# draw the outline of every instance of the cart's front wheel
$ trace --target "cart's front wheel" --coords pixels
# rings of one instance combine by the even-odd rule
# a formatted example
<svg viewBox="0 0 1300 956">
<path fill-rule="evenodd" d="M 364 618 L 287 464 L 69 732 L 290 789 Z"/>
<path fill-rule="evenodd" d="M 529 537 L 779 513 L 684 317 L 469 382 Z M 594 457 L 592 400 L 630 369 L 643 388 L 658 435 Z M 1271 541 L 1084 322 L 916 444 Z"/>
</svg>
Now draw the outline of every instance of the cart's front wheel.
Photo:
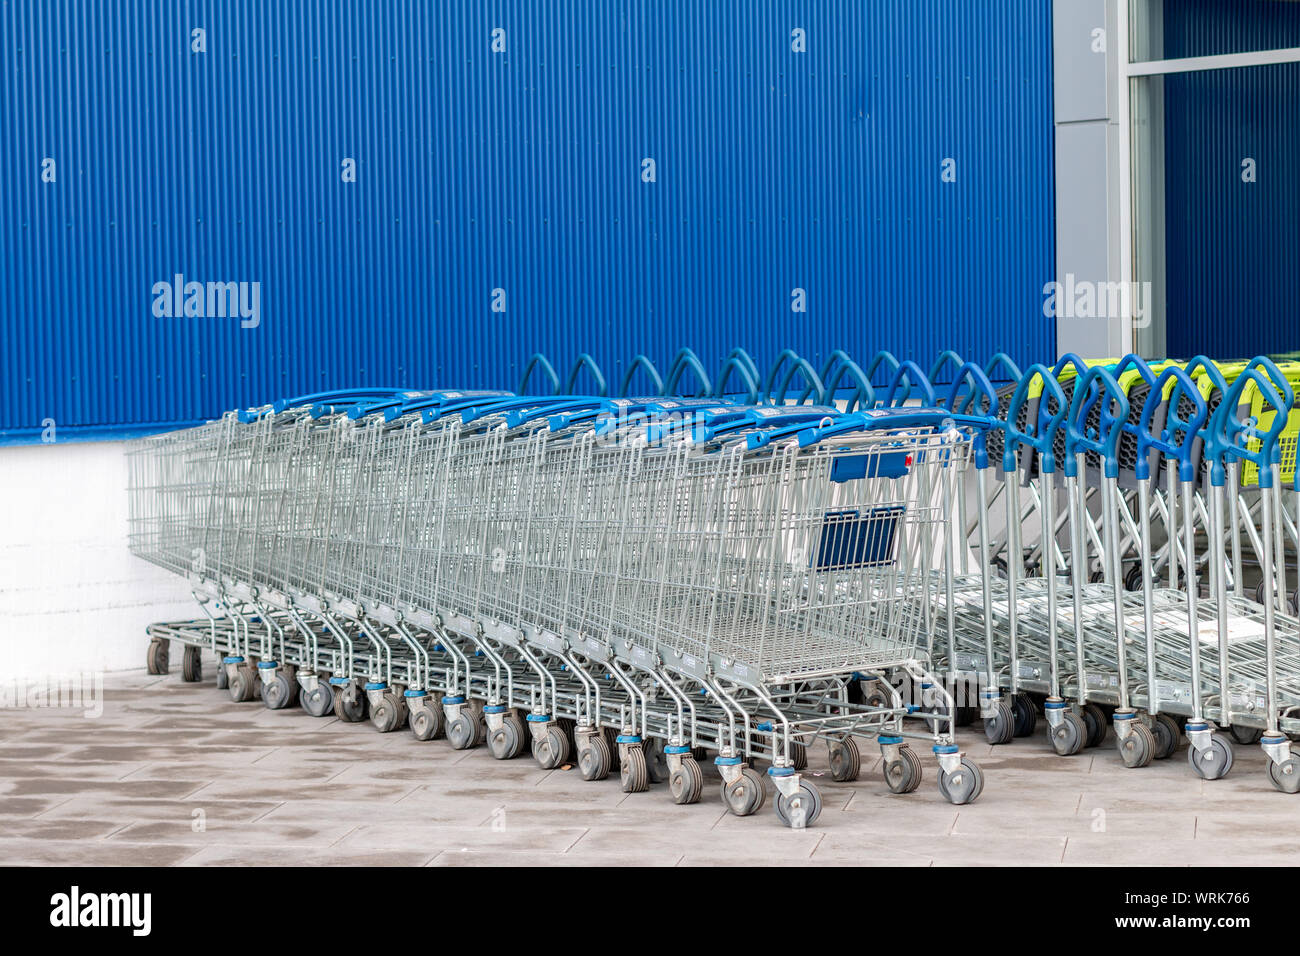
<svg viewBox="0 0 1300 956">
<path fill-rule="evenodd" d="M 1211 738 L 1211 746 L 1203 752 L 1194 746 L 1189 748 L 1189 763 L 1196 774 L 1203 779 L 1214 780 L 1227 776 L 1233 764 L 1233 750 L 1221 737 L 1215 736 Z"/>
<path fill-rule="evenodd" d="M 778 795 L 775 807 L 778 818 L 788 827 L 795 829 L 802 829 L 812 825 L 819 816 L 822 808 L 822 801 L 819 791 L 812 783 L 801 781 L 799 789 L 790 795 L 782 793 Z"/>
<path fill-rule="evenodd" d="M 609 748 L 603 733 L 599 732 L 591 735 L 584 745 L 579 748 L 577 756 L 578 767 L 584 780 L 593 781 L 606 779 L 609 775 L 611 762 Z"/>
<path fill-rule="evenodd" d="M 1004 700 L 999 700 L 996 705 L 996 714 L 984 719 L 984 731 L 989 745 L 998 745 L 1010 743 L 1014 737 L 1015 724 L 1011 706 Z"/>
<path fill-rule="evenodd" d="M 1300 762 L 1293 756 L 1277 764 L 1270 759 L 1267 766 L 1268 775 L 1271 782 L 1275 788 L 1284 793 L 1294 794 L 1300 791 Z"/>
<path fill-rule="evenodd" d="M 1236 743 L 1247 746 L 1257 743 L 1261 738 L 1264 732 L 1260 729 L 1234 725 L 1229 728 L 1230 734 Z"/>
<path fill-rule="evenodd" d="M 188 646 L 184 648 L 182 662 L 182 679 L 186 682 L 198 682 L 202 680 L 202 651 L 200 647 L 194 646 Z"/>
<path fill-rule="evenodd" d="M 703 773 L 698 763 L 693 757 L 684 756 L 678 769 L 671 774 L 669 780 L 669 787 L 675 803 L 679 805 L 692 804 L 698 801 L 702 793 L 703 783 Z"/>
<path fill-rule="evenodd" d="M 1126 768 L 1137 768 L 1149 765 L 1154 755 L 1156 747 L 1155 739 L 1149 727 L 1135 718 L 1127 736 L 1117 739 L 1117 747 Z"/>
<path fill-rule="evenodd" d="M 499 760 L 513 759 L 522 752 L 524 737 L 524 731 L 518 719 L 508 715 L 502 719 L 500 726 L 490 732 L 487 741 L 489 751 L 493 757 Z"/>
<path fill-rule="evenodd" d="M 909 746 L 904 745 L 899 748 L 897 759 L 885 761 L 883 769 L 886 782 L 892 792 L 901 794 L 915 791 L 922 781 L 922 768 L 919 758 Z"/>
<path fill-rule="evenodd" d="M 1061 722 L 1057 725 L 1049 728 L 1048 734 L 1056 753 L 1060 756 L 1070 756 L 1079 753 L 1083 748 L 1087 739 L 1087 732 L 1083 717 L 1074 712 L 1067 710 L 1062 716 Z"/>
<path fill-rule="evenodd" d="M 150 641 L 147 651 L 147 670 L 150 675 L 163 675 L 168 673 L 169 665 L 169 640 L 155 638 Z"/>
<path fill-rule="evenodd" d="M 649 788 L 649 777 L 646 756 L 641 746 L 629 746 L 620 756 L 619 771 L 623 792 L 628 793 L 644 792 Z"/>
<path fill-rule="evenodd" d="M 1181 733 L 1177 722 L 1170 716 L 1162 713 L 1154 716 L 1150 725 L 1150 729 L 1153 735 L 1156 747 L 1153 759 L 1162 760 L 1171 756 L 1177 751 L 1181 738 Z"/>
<path fill-rule="evenodd" d="M 1032 735 L 1036 726 L 1037 715 L 1032 699 L 1022 691 L 1012 696 L 1011 704 L 1014 721 L 1014 736 L 1021 737 Z"/>
<path fill-rule="evenodd" d="M 334 696 L 331 686 L 321 679 L 312 690 L 300 692 L 300 702 L 304 711 L 314 717 L 323 717 L 333 709 L 334 703 Z"/>
<path fill-rule="evenodd" d="M 1087 733 L 1085 747 L 1090 748 L 1098 746 L 1104 741 L 1107 735 L 1108 723 L 1105 712 L 1096 703 L 1085 703 L 1081 709 L 1081 713 Z"/>
<path fill-rule="evenodd" d="M 756 813 L 765 803 L 766 793 L 762 776 L 750 767 L 745 767 L 735 781 L 728 783 L 724 781 L 721 790 L 723 801 L 730 811 L 737 816 L 747 816 Z"/>
<path fill-rule="evenodd" d="M 982 792 L 984 781 L 982 772 L 974 761 L 966 757 L 962 757 L 959 767 L 951 772 L 941 771 L 939 781 L 939 788 L 943 796 L 953 805 L 964 805 L 974 802 Z"/>
<path fill-rule="evenodd" d="M 569 750 L 568 738 L 562 727 L 553 723 L 540 738 L 534 738 L 532 742 L 532 755 L 542 769 L 550 770 L 559 766 L 567 759 Z"/>
</svg>

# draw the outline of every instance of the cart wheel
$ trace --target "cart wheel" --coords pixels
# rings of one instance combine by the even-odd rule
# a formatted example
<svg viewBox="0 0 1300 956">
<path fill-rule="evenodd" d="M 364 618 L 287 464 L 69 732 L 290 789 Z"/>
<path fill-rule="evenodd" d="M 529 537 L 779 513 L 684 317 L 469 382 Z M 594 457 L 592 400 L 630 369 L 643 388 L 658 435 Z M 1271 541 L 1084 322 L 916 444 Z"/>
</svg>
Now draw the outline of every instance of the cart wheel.
<svg viewBox="0 0 1300 956">
<path fill-rule="evenodd" d="M 1291 594 L 1288 600 L 1289 609 L 1292 616 L 1300 615 L 1300 588 L 1296 588 Z"/>
<path fill-rule="evenodd" d="M 1154 759 L 1163 760 L 1171 756 L 1176 752 L 1181 741 L 1181 733 L 1177 722 L 1167 714 L 1162 713 L 1154 716 L 1149 726 L 1155 741 L 1155 747 Z"/>
<path fill-rule="evenodd" d="M 284 672 L 278 672 L 271 681 L 262 683 L 262 699 L 266 707 L 274 710 L 283 709 L 291 706 L 297 695 L 297 683 L 290 675 Z"/>
<path fill-rule="evenodd" d="M 901 794 L 915 791 L 922 781 L 922 766 L 914 751 L 908 745 L 901 745 L 898 759 L 885 762 L 883 769 L 886 782 L 892 792 Z"/>
<path fill-rule="evenodd" d="M 1036 709 L 1030 696 L 1022 691 L 1012 696 L 1011 701 L 1015 737 L 1024 737 L 1032 734 L 1036 726 Z"/>
<path fill-rule="evenodd" d="M 1089 579 L 1092 584 L 1104 583 L 1105 579 L 1105 572 L 1101 569 L 1091 572 Z"/>
<path fill-rule="evenodd" d="M 1135 718 L 1129 734 L 1123 738 L 1117 738 L 1117 746 L 1125 766 L 1129 768 L 1145 767 L 1150 764 L 1156 749 L 1155 739 L 1149 727 Z"/>
<path fill-rule="evenodd" d="M 1267 765 L 1267 770 L 1269 778 L 1274 787 L 1282 792 L 1292 794 L 1300 792 L 1300 762 L 1293 756 L 1279 763 L 1269 759 Z"/>
<path fill-rule="evenodd" d="M 1265 582 L 1261 580 L 1257 585 L 1254 594 L 1254 599 L 1255 603 L 1262 605 L 1264 604 L 1264 596 Z"/>
<path fill-rule="evenodd" d="M 961 767 L 951 772 L 941 771 L 939 781 L 940 792 L 952 805 L 964 805 L 974 802 L 982 792 L 984 782 L 982 772 L 974 761 L 966 757 L 961 757 Z"/>
<path fill-rule="evenodd" d="M 169 665 L 169 640 L 154 638 L 149 643 L 146 656 L 147 670 L 150 675 L 164 675 L 168 673 Z"/>
<path fill-rule="evenodd" d="M 955 723 L 957 727 L 967 727 L 973 724 L 979 715 L 979 709 L 975 708 L 963 706 L 959 706 L 955 708 Z"/>
<path fill-rule="evenodd" d="M 236 702 L 247 702 L 253 700 L 257 695 L 257 683 L 256 676 L 248 665 L 240 665 L 236 670 L 234 676 L 230 678 L 228 691 L 232 700 Z"/>
<path fill-rule="evenodd" d="M 668 781 L 670 774 L 663 741 L 656 738 L 645 738 L 642 747 L 642 751 L 645 756 L 648 782 L 657 784 Z"/>
<path fill-rule="evenodd" d="M 1143 579 L 1142 568 L 1140 564 L 1135 564 L 1129 568 L 1125 575 L 1123 583 L 1126 590 L 1130 592 L 1135 592 L 1141 590 L 1143 583 Z"/>
<path fill-rule="evenodd" d="M 379 701 L 372 709 L 370 716 L 371 724 L 381 733 L 388 733 L 398 729 L 404 724 L 406 714 L 403 700 L 391 692 L 385 691 L 381 696 Z"/>
<path fill-rule="evenodd" d="M 517 718 L 507 715 L 503 720 L 500 726 L 494 730 L 490 731 L 487 741 L 489 751 L 493 757 L 499 760 L 513 759 L 521 753 L 523 748 L 523 730 L 522 726 Z"/>
<path fill-rule="evenodd" d="M 1229 728 L 1230 734 L 1236 743 L 1246 746 L 1256 744 L 1262 737 L 1263 731 L 1260 729 L 1234 725 Z"/>
<path fill-rule="evenodd" d="M 1088 737 L 1084 746 L 1089 748 L 1098 746 L 1104 741 L 1107 735 L 1108 722 L 1104 711 L 1096 703 L 1086 703 L 1081 707 L 1081 711 Z"/>
<path fill-rule="evenodd" d="M 314 717 L 322 717 L 329 713 L 334 707 L 334 695 L 331 687 L 325 680 L 320 680 L 311 692 L 301 691 L 299 696 L 301 705 L 304 711 Z"/>
<path fill-rule="evenodd" d="M 353 683 L 333 694 L 335 715 L 343 721 L 353 723 L 359 722 L 365 719 L 367 711 L 367 699 Z"/>
<path fill-rule="evenodd" d="M 542 769 L 551 770 L 561 765 L 567 759 L 569 752 L 569 745 L 568 738 L 561 727 L 551 724 L 542 737 L 532 739 L 532 755 Z"/>
<path fill-rule="evenodd" d="M 649 782 L 645 755 L 641 747 L 633 746 L 628 748 L 622 756 L 619 771 L 623 792 L 628 793 L 645 792 L 648 788 Z"/>
<path fill-rule="evenodd" d="M 584 780 L 591 781 L 603 780 L 608 777 L 610 770 L 610 756 L 608 747 L 603 734 L 596 733 L 589 738 L 585 745 L 579 748 L 577 756 L 578 767 Z"/>
<path fill-rule="evenodd" d="M 569 754 L 576 754 L 577 750 L 576 727 L 577 727 L 576 720 L 570 718 L 560 717 L 555 717 L 554 723 L 564 734 L 568 743 L 568 748 L 566 752 L 566 760 Z"/>
<path fill-rule="evenodd" d="M 1084 720 L 1080 715 L 1072 711 L 1066 710 L 1060 725 L 1048 728 L 1048 734 L 1057 755 L 1062 756 L 1070 756 L 1079 753 L 1084 747 L 1087 737 L 1087 732 Z"/>
<path fill-rule="evenodd" d="M 446 727 L 446 738 L 454 750 L 465 750 L 474 746 L 477 742 L 477 733 L 476 720 L 473 712 L 467 709 L 463 709 Z"/>
<path fill-rule="evenodd" d="M 426 706 L 410 709 L 408 719 L 408 725 L 416 739 L 423 741 L 435 739 L 443 735 L 445 722 L 440 700 L 432 695 L 429 698 L 430 703 Z"/>
<path fill-rule="evenodd" d="M 777 815 L 783 824 L 793 829 L 802 829 L 812 825 L 818 818 L 822 809 L 822 800 L 818 790 L 811 782 L 801 781 L 798 791 L 788 796 L 782 793 L 778 794 L 775 807 Z"/>
<path fill-rule="evenodd" d="M 732 813 L 738 816 L 747 816 L 755 813 L 765 804 L 766 794 L 762 776 L 750 767 L 745 767 L 738 778 L 732 783 L 723 782 L 721 789 L 723 802 Z"/>
<path fill-rule="evenodd" d="M 182 664 L 182 679 L 186 682 L 198 682 L 202 680 L 202 651 L 200 647 L 194 646 L 186 646 L 183 651 Z"/>
<path fill-rule="evenodd" d="M 1204 754 L 1194 746 L 1189 748 L 1189 763 L 1196 774 L 1203 779 L 1208 780 L 1220 779 L 1230 772 L 1233 762 L 1233 750 L 1221 737 L 1215 735 L 1211 740 L 1211 746 L 1208 752 Z"/>
<path fill-rule="evenodd" d="M 679 805 L 692 804 L 698 802 L 702 793 L 704 780 L 702 771 L 698 763 L 693 757 L 683 756 L 680 767 L 670 775 L 669 786 L 674 802 Z"/>
<path fill-rule="evenodd" d="M 800 772 L 807 768 L 808 764 L 807 746 L 801 742 L 791 740 L 789 747 L 790 766 L 795 770 Z"/>
<path fill-rule="evenodd" d="M 861 769 L 861 759 L 860 752 L 855 740 L 849 736 L 839 741 L 832 742 L 829 746 L 829 762 L 833 780 L 840 782 L 850 782 L 858 779 Z"/>
<path fill-rule="evenodd" d="M 606 746 L 610 759 L 610 766 L 611 772 L 618 771 L 620 767 L 621 759 L 620 749 L 617 743 L 617 738 L 620 734 L 615 728 L 608 726 L 604 726 L 603 731 L 606 742 Z"/>
<path fill-rule="evenodd" d="M 221 656 L 218 655 L 216 678 L 216 685 L 217 689 L 222 690 L 228 689 L 229 683 L 229 677 L 225 665 L 221 660 Z"/>
<path fill-rule="evenodd" d="M 1004 700 L 999 700 L 996 705 L 996 713 L 992 716 L 984 719 L 984 730 L 988 743 L 992 745 L 998 745 L 1010 743 L 1014 738 L 1015 723 L 1011 706 Z"/>
</svg>

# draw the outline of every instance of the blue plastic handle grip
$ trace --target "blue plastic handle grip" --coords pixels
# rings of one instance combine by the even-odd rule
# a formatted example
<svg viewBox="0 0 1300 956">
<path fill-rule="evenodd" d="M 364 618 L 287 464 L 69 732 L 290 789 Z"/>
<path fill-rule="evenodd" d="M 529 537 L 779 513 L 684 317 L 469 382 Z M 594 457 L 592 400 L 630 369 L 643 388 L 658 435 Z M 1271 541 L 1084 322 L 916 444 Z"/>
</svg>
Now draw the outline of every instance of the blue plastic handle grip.
<svg viewBox="0 0 1300 956">
<path fill-rule="evenodd" d="M 957 371 L 947 401 L 947 406 L 953 413 L 985 416 L 991 428 L 997 425 L 998 398 L 996 391 L 983 370 L 973 362 L 965 362 Z M 986 469 L 989 463 L 985 430 L 977 430 L 974 437 L 973 448 L 974 465 L 980 469 Z M 970 384 L 968 390 L 962 393 L 968 380 Z"/>
<path fill-rule="evenodd" d="M 1056 467 L 1053 443 L 1055 435 L 1066 413 L 1067 405 L 1063 390 L 1050 369 L 1037 362 L 1025 371 L 1012 395 L 1005 420 L 995 422 L 1005 431 L 1005 437 L 1002 463 L 1003 471 L 1008 473 L 1016 471 L 1016 451 L 1022 443 L 1034 449 L 1040 454 L 1040 470 L 1046 473 L 1054 472 Z M 1042 381 L 1042 390 L 1038 397 L 1038 412 L 1028 429 L 1021 429 L 1016 425 L 1020 410 L 1027 399 L 1029 390 L 1036 378 Z M 1050 399 L 1055 399 L 1056 411 L 1047 415 L 1050 410 Z"/>
<path fill-rule="evenodd" d="M 392 388 L 379 388 L 375 387 L 324 391 L 291 398 L 279 399 L 272 403 L 273 410 L 278 414 L 289 408 L 342 403 L 368 398 L 382 399 L 402 394 L 407 390 Z"/>
<path fill-rule="evenodd" d="M 1211 483 L 1220 487 L 1224 481 L 1224 468 L 1229 457 L 1254 463 L 1258 469 L 1258 483 L 1260 488 L 1272 488 L 1273 480 L 1271 465 L 1278 462 L 1277 439 L 1287 423 L 1291 407 L 1278 393 L 1267 375 L 1257 367 L 1248 369 L 1236 378 L 1211 420 L 1206 439 L 1206 453 L 1211 459 Z M 1265 401 L 1275 412 L 1272 422 L 1267 431 L 1255 428 L 1254 419 L 1238 420 L 1236 412 L 1247 383 L 1254 383 Z M 1260 447 L 1252 450 L 1237 442 L 1258 438 Z"/>
<path fill-rule="evenodd" d="M 1076 385 L 1066 422 L 1066 460 L 1064 469 L 1067 476 L 1075 476 L 1077 472 L 1076 455 L 1083 451 L 1093 451 L 1102 457 L 1104 474 L 1109 478 L 1118 478 L 1117 446 L 1129 413 L 1129 402 L 1123 390 L 1107 368 L 1094 365 Z M 1093 405 L 1100 402 L 1099 426 L 1094 436 L 1087 431 L 1086 419 Z M 1118 411 L 1112 415 L 1112 408 Z"/>
<path fill-rule="evenodd" d="M 1195 478 L 1195 470 L 1192 455 L 1195 442 L 1207 419 L 1207 404 L 1193 381 L 1181 367 L 1169 366 L 1157 377 L 1144 403 L 1137 432 L 1138 457 L 1135 466 L 1135 476 L 1142 480 L 1149 478 L 1150 468 L 1147 458 L 1150 450 L 1154 448 L 1167 457 L 1178 462 L 1180 480 L 1187 483 Z M 1162 393 L 1171 378 L 1175 383 L 1167 403 L 1167 410 L 1161 434 L 1157 436 L 1152 433 L 1151 427 L 1155 411 L 1164 401 Z M 1178 417 L 1178 408 L 1183 395 L 1195 405 L 1194 413 L 1187 419 Z M 1176 442 L 1172 436 L 1180 432 L 1184 436 Z"/>
<path fill-rule="evenodd" d="M 697 430 L 693 437 L 693 441 L 706 443 L 728 433 L 745 428 L 761 429 L 769 432 L 785 430 L 788 434 L 806 428 L 810 423 L 838 417 L 837 410 L 819 406 L 762 406 L 751 410 L 743 417 L 735 418 L 718 425 L 709 425 Z M 748 443 L 747 448 L 759 447 L 762 443 Z"/>
<path fill-rule="evenodd" d="M 1295 395 L 1291 384 L 1273 361 L 1262 355 L 1254 358 L 1247 364 L 1245 371 L 1260 369 L 1264 370 L 1272 382 L 1279 396 L 1289 410 L 1295 407 Z"/>
<path fill-rule="evenodd" d="M 505 416 L 507 427 L 513 429 L 541 418 L 549 418 L 566 412 L 587 409 L 601 409 L 607 404 L 604 398 L 585 397 L 568 399 L 553 404 L 547 403 L 534 408 L 523 409 L 507 412 Z"/>
<path fill-rule="evenodd" d="M 937 406 L 937 400 L 933 386 L 926 375 L 914 361 L 906 360 L 898 364 L 892 381 L 884 399 L 884 405 L 891 407 L 901 406 L 909 400 L 914 387 L 922 392 L 923 406 L 932 407 Z M 901 397 L 896 397 L 900 383 L 905 383 L 906 389 Z"/>
<path fill-rule="evenodd" d="M 798 433 L 799 447 L 805 447 L 840 435 L 856 432 L 922 427 L 964 426 L 980 429 L 989 428 L 989 421 L 984 417 L 952 414 L 948 409 L 912 407 L 904 409 L 872 409 L 845 415 L 838 421 L 827 426 L 804 429 Z"/>
<path fill-rule="evenodd" d="M 1006 382 L 1015 382 L 1020 380 L 1022 373 L 1019 367 L 1006 352 L 996 352 L 984 367 L 985 374 L 992 380 L 1005 381 L 995 376 L 995 369 L 1002 368 L 1006 370 L 1007 374 Z"/>
</svg>

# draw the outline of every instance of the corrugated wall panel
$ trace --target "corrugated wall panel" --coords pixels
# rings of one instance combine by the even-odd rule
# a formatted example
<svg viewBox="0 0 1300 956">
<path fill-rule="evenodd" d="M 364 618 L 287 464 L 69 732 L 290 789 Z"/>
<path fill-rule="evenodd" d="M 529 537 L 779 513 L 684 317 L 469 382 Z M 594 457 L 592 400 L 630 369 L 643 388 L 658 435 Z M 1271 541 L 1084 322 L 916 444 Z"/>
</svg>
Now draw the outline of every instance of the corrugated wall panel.
<svg viewBox="0 0 1300 956">
<path fill-rule="evenodd" d="M 1295 316 L 1295 303 L 1300 300 L 1300 268 L 1296 268 L 1300 238 L 1300 64 L 1277 65 L 1171 75 L 1164 78 L 1167 328 L 1168 354 L 1187 357 L 1201 352 L 1222 358 L 1300 350 L 1300 327 Z M 1167 0 L 1164 7 L 1165 54 L 1172 57 L 1206 55 L 1300 45 L 1300 3 Z M 1243 161 L 1253 160 L 1253 182 L 1243 178 Z"/>
<path fill-rule="evenodd" d="M 836 347 L 867 355 L 882 347 L 927 361 L 944 347 L 980 356 L 1001 348 L 1026 361 L 1053 354 L 1053 323 L 1042 316 L 1042 285 L 1053 278 L 1049 3 L 1037 0 L 982 5 L 954 0 L 863 2 L 569 2 L 323 3 L 308 4 L 10 2 L 0 8 L 5 138 L 0 148 L 0 237 L 8 335 L 0 365 L 0 429 L 192 420 L 289 393 L 355 384 L 514 386 L 529 353 L 541 350 L 564 362 L 590 350 L 613 380 L 637 351 L 664 362 L 683 344 L 715 363 L 735 344 L 768 361 L 788 345 L 817 360 Z M 153 285 L 179 273 L 188 280 L 260 282 L 260 326 L 244 329 L 237 318 L 155 317 Z M 806 290 L 807 313 L 791 311 L 793 289 Z M 957 182 L 940 181 L 943 159 L 955 159 Z M 794 29 L 804 30 L 806 53 L 791 50 Z M 491 51 L 494 29 L 504 30 L 505 52 Z M 642 181 L 644 160 L 655 161 L 656 182 Z M 55 161 L 55 181 L 41 181 L 45 158 Z M 356 161 L 355 183 L 340 176 L 347 158 Z M 192 30 L 204 29 L 205 51 L 194 52 Z M 506 312 L 493 311 L 494 289 L 504 290 Z"/>
</svg>

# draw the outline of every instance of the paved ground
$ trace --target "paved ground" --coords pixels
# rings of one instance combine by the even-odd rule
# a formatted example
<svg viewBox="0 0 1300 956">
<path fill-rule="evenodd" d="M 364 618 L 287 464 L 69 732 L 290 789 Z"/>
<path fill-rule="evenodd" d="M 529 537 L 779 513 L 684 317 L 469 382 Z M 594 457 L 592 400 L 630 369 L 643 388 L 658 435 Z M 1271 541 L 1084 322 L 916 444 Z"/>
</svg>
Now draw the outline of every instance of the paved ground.
<svg viewBox="0 0 1300 956">
<path fill-rule="evenodd" d="M 704 798 L 697 806 L 675 807 L 663 786 L 633 796 L 622 793 L 616 778 L 589 784 L 574 770 L 540 771 L 529 757 L 499 763 L 481 749 L 456 753 L 443 741 L 421 743 L 407 732 L 380 735 L 370 727 L 230 701 L 214 684 L 209 660 L 202 685 L 134 673 L 106 678 L 102 716 L 89 720 L 77 709 L 16 708 L 0 714 L 0 860 L 7 864 L 463 864 L 893 864 L 916 865 L 1042 864 L 1169 865 L 1294 864 L 1300 856 L 1295 824 L 1298 801 L 1271 789 L 1258 747 L 1240 748 L 1231 777 L 1211 784 L 1195 779 L 1182 752 L 1160 765 L 1125 771 L 1110 743 L 1072 759 L 1056 758 L 1040 733 L 993 751 L 975 731 L 961 741 L 986 770 L 986 791 L 975 806 L 952 808 L 937 792 L 934 762 L 925 755 L 925 783 L 911 796 L 891 795 L 878 774 L 879 757 L 864 761 L 863 778 L 855 784 L 836 784 L 823 774 L 825 752 L 812 753 L 810 770 L 825 795 L 826 808 L 816 827 L 792 832 L 779 824 L 769 802 L 759 816 L 738 819 L 722 810 L 712 767 Z"/>
</svg>

